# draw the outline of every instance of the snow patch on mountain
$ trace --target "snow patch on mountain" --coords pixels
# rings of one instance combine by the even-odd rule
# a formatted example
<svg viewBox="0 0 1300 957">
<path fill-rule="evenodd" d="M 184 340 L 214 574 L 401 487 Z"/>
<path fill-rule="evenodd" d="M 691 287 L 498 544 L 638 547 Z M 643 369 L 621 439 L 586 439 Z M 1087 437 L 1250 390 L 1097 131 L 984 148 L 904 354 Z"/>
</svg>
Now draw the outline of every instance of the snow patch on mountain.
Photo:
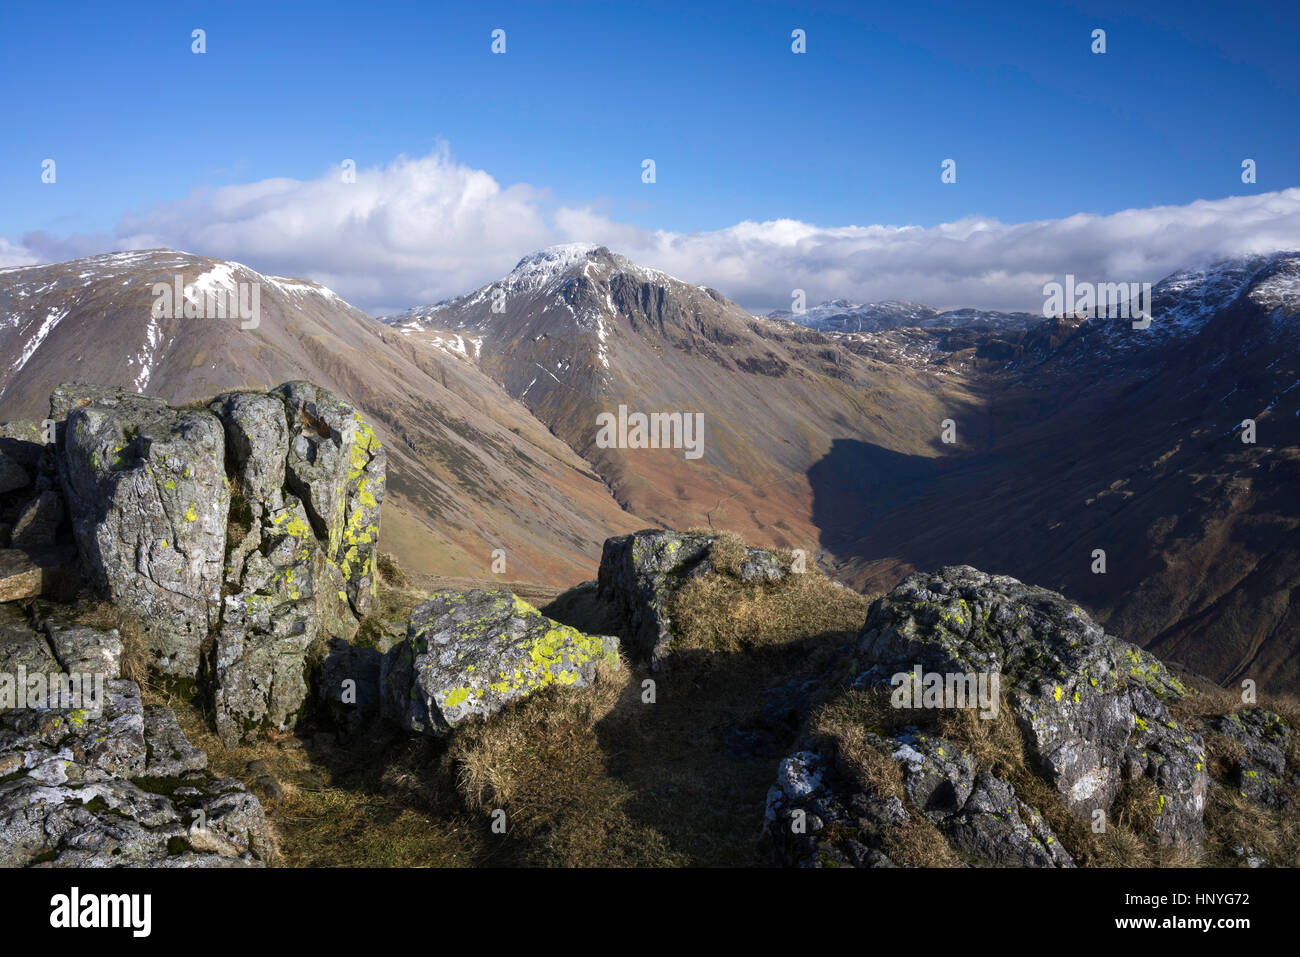
<svg viewBox="0 0 1300 957">
<path fill-rule="evenodd" d="M 11 375 L 20 372 L 45 339 L 61 320 L 69 314 L 69 309 L 51 309 L 34 334 L 25 345 L 22 352 L 18 358 L 11 366 Z"/>
</svg>

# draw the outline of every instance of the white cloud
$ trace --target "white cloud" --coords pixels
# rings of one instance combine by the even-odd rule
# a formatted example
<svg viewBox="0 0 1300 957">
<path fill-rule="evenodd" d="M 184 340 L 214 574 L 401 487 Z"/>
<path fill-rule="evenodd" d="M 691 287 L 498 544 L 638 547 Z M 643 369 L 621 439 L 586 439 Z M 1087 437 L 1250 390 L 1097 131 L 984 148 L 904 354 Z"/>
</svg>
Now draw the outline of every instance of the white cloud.
<svg viewBox="0 0 1300 957">
<path fill-rule="evenodd" d="M 24 247 L 14 245 L 0 236 L 0 269 L 30 265 L 34 264 L 40 261 L 38 257 Z"/>
<path fill-rule="evenodd" d="M 891 298 L 921 300 L 935 306 L 1041 309 L 1043 282 L 1069 272 L 1084 280 L 1155 281 L 1182 266 L 1229 255 L 1300 248 L 1300 188 L 1251 196 L 1016 224 L 976 217 L 930 227 L 876 225 L 823 227 L 792 220 L 745 222 L 710 232 L 676 233 L 621 224 L 593 207 L 558 204 L 547 191 L 524 184 L 502 187 L 490 174 L 455 162 L 444 147 L 423 158 L 400 157 L 383 168 L 357 170 L 356 183 L 344 184 L 336 167 L 313 181 L 278 179 L 201 191 L 123 219 L 113 236 L 24 236 L 22 246 L 0 240 L 0 266 L 65 259 L 107 250 L 165 246 L 246 263 L 266 273 L 313 278 L 370 312 L 393 311 L 469 291 L 509 270 L 522 255 L 555 242 L 592 241 L 692 282 L 710 285 L 755 311 L 788 307 L 793 289 L 803 288 L 811 302 L 838 297 L 867 301 Z"/>
</svg>

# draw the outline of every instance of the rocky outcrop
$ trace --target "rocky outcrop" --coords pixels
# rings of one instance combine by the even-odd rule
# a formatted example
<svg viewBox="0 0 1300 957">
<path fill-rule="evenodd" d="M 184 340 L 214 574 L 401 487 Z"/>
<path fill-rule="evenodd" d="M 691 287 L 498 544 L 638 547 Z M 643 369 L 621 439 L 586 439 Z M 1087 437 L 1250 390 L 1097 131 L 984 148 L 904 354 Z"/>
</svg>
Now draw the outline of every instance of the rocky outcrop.
<svg viewBox="0 0 1300 957">
<path fill-rule="evenodd" d="M 1010 782 L 977 768 L 974 757 L 949 741 L 912 731 L 886 738 L 868 731 L 865 743 L 899 766 L 903 782 L 901 793 L 857 786 L 818 751 L 802 750 L 783 760 L 766 802 L 765 827 L 784 863 L 800 866 L 896 867 L 905 864 L 892 858 L 889 836 L 917 819 L 933 825 L 959 861 L 978 866 L 1071 867 L 1075 864 L 1037 810 L 1020 800 Z"/>
<path fill-rule="evenodd" d="M 228 747 L 266 727 L 289 728 L 306 704 L 309 650 L 333 638 L 350 639 L 373 602 L 379 515 L 385 487 L 385 454 L 374 432 L 355 409 L 327 390 L 293 381 L 270 393 L 243 391 L 220 395 L 205 408 L 173 409 L 160 400 L 114 388 L 73 383 L 60 386 L 51 397 L 51 420 L 58 423 L 57 479 L 67 501 L 81 563 L 91 584 L 143 624 L 151 668 L 161 674 L 210 685 L 219 736 Z M 42 490 L 15 521 L 11 535 L 24 541 L 46 538 L 62 507 L 58 491 Z M 48 586 L 33 584 L 30 568 L 20 582 L 15 568 L 15 589 L 31 595 Z"/>
<path fill-rule="evenodd" d="M 1259 803 L 1277 809 L 1289 807 L 1292 801 L 1283 788 L 1288 782 L 1294 787 L 1300 784 L 1300 773 L 1292 772 L 1289 782 L 1287 758 L 1293 731 L 1277 713 L 1263 708 L 1248 708 L 1213 718 L 1206 722 L 1206 730 L 1210 733 L 1222 735 L 1235 742 L 1240 750 L 1225 784 L 1235 787 L 1242 796 Z"/>
<path fill-rule="evenodd" d="M 924 673 L 997 674 L 1022 729 L 1029 756 L 1075 814 L 1091 822 L 1096 811 L 1108 811 L 1125 781 L 1143 775 L 1153 779 L 1162 797 L 1156 829 L 1170 843 L 1195 844 L 1200 840 L 1208 779 L 1202 738 L 1174 721 L 1164 703 L 1187 693 L 1181 682 L 1151 655 L 1106 633 L 1086 613 L 1055 592 L 959 565 L 932 575 L 913 575 L 873 606 L 860 637 L 860 655 L 872 678 L 881 680 L 919 665 Z"/>
<path fill-rule="evenodd" d="M 385 717 L 412 731 L 438 734 L 472 717 L 490 717 L 509 703 L 550 685 L 584 687 L 594 682 L 597 665 L 619 666 L 618 641 L 611 637 L 588 635 L 548 618 L 508 591 L 473 591 L 466 593 L 447 590 L 436 593 L 412 611 L 406 640 L 393 647 L 384 658 L 381 671 L 381 707 Z"/>
<path fill-rule="evenodd" d="M 669 607 L 672 594 L 692 577 L 716 570 L 710 555 L 717 536 L 652 529 L 606 539 L 598 572 L 598 597 L 612 603 L 629 628 L 627 653 L 635 659 L 649 661 L 654 667 L 663 663 L 673 637 L 672 623 Z M 746 547 L 733 572 L 744 581 L 780 581 L 789 571 L 773 552 Z"/>
<path fill-rule="evenodd" d="M 1089 824 L 1105 819 L 1125 785 L 1147 777 L 1158 794 L 1153 836 L 1163 843 L 1194 847 L 1201 842 L 1208 781 L 1204 744 L 1199 734 L 1175 721 L 1166 705 L 1189 691 L 1164 665 L 1140 649 L 1105 633 L 1087 614 L 1059 594 L 959 565 L 934 574 L 915 574 L 873 604 L 858 640 L 856 688 L 892 690 L 894 675 L 921 673 L 965 677 L 994 676 L 1018 725 L 1030 769 L 1051 784 L 1065 808 Z M 960 759 L 960 771 L 952 763 L 959 750 L 951 742 L 922 747 L 916 728 L 888 740 L 863 727 L 866 742 L 901 763 L 911 814 L 921 813 L 939 826 L 956 852 L 973 861 L 1061 864 L 1059 853 L 1031 826 L 1039 845 L 1053 853 L 1040 859 L 1017 844 L 1025 835 L 1008 833 L 1000 846 L 981 823 L 956 834 L 953 814 L 964 813 L 981 769 Z M 801 863 L 835 852 L 814 837 L 810 847 L 792 850 L 784 830 L 792 802 L 780 786 L 769 799 L 769 833 Z M 984 796 L 1001 795 L 988 806 L 1021 807 L 1007 782 L 991 783 L 985 774 Z M 935 807 L 932 794 L 917 792 L 910 783 L 937 775 L 944 780 L 942 806 Z M 852 788 L 834 799 L 849 807 L 855 798 Z M 1037 810 L 1020 807 L 1020 817 L 1039 819 Z M 833 756 L 817 754 L 817 760 L 833 766 Z M 869 803 L 874 795 L 857 793 L 856 798 Z"/>
<path fill-rule="evenodd" d="M 168 707 L 143 707 L 138 685 L 119 676 L 121 644 L 117 634 L 74 625 L 55 608 L 46 608 L 38 631 L 13 605 L 0 605 L 0 672 L 11 678 L 22 663 L 28 676 L 39 673 L 50 680 L 26 684 L 22 700 L 0 678 L 0 866 L 255 866 L 266 862 L 273 850 L 261 803 L 236 780 L 217 778 L 204 770 L 207 756 L 189 744 Z M 43 690 L 39 702 L 27 698 L 37 687 Z"/>
<path fill-rule="evenodd" d="M 61 447 L 60 474 L 83 567 L 92 583 L 144 624 L 154 668 L 164 674 L 193 677 L 197 672 L 204 641 L 220 620 L 222 574 L 230 496 L 224 465 L 224 432 L 217 418 L 207 412 L 171 409 L 165 402 L 117 389 L 75 384 L 60 387 L 51 398 L 51 419 L 68 409 Z"/>
<path fill-rule="evenodd" d="M 274 391 L 284 402 L 288 425 L 287 485 L 302 501 L 317 536 L 322 542 L 328 567 L 337 569 L 353 611 L 358 618 L 371 612 L 378 586 L 376 563 L 380 521 L 380 507 L 386 490 L 386 453 L 375 434 L 356 409 L 332 393 L 303 382 L 289 382 Z"/>
</svg>

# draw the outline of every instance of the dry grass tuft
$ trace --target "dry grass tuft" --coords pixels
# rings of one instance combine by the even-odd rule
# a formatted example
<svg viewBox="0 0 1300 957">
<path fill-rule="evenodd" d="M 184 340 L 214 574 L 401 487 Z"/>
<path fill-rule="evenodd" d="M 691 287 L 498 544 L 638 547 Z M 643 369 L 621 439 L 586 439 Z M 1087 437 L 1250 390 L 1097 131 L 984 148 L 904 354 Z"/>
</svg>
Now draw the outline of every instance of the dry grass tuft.
<svg viewBox="0 0 1300 957">
<path fill-rule="evenodd" d="M 725 531 L 718 535 L 710 546 L 709 557 L 712 564 L 717 571 L 725 575 L 738 576 L 740 572 L 740 566 L 746 557 L 747 551 L 745 542 L 737 533 Z"/>
<path fill-rule="evenodd" d="M 670 614 L 676 635 L 673 649 L 715 652 L 735 652 L 832 633 L 855 634 L 865 620 L 871 599 L 853 590 L 837 586 L 816 570 L 789 575 L 777 583 L 744 582 L 730 575 L 713 572 L 688 580 L 670 600 Z M 724 545 L 723 556 L 727 562 L 735 558 Z M 739 554 L 744 558 L 743 542 Z"/>
<path fill-rule="evenodd" d="M 82 599 L 72 609 L 72 618 L 84 626 L 107 630 L 117 629 L 123 645 L 121 664 L 121 676 L 145 688 L 150 682 L 150 656 L 147 648 L 144 628 L 136 618 L 107 600 Z"/>
<path fill-rule="evenodd" d="M 395 556 L 389 553 L 380 553 L 377 557 L 377 568 L 382 582 L 395 587 L 402 588 L 408 586 L 408 577 L 400 566 Z"/>
</svg>

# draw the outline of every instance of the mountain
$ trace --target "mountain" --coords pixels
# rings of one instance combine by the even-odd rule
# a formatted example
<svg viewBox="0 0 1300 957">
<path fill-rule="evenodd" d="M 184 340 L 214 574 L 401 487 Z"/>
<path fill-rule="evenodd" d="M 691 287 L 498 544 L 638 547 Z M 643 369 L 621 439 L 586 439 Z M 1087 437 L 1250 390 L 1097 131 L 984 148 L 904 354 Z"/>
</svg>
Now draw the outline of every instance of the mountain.
<svg viewBox="0 0 1300 957">
<path fill-rule="evenodd" d="M 666 525 L 707 524 L 736 530 L 760 544 L 814 548 L 825 568 L 861 589 L 886 590 L 912 571 L 965 562 L 1076 594 L 1116 633 L 1222 680 L 1248 676 L 1279 687 L 1300 679 L 1300 621 L 1291 610 L 1300 557 L 1290 542 L 1298 519 L 1300 365 L 1295 357 L 1298 255 L 1284 252 L 1181 271 L 1154 285 L 1151 328 L 1135 330 L 1128 319 L 1050 318 L 963 311 L 945 314 L 901 302 L 866 309 L 841 302 L 819 312 L 827 332 L 750 314 L 720 294 L 633 263 L 601 246 L 556 247 L 522 259 L 509 276 L 464 296 L 388 318 L 384 322 L 423 351 L 445 351 L 482 370 L 588 460 L 630 510 Z M 633 409 L 704 412 L 706 449 L 698 461 L 664 449 L 599 449 L 595 416 L 622 404 Z M 876 331 L 841 331 L 832 319 L 855 311 L 901 325 Z M 1247 417 L 1258 422 L 1260 441 L 1243 445 L 1236 427 Z M 1106 552 L 1106 572 L 1092 572 L 1098 548 Z M 956 442 L 942 441 L 943 421 L 955 425 Z"/>
<path fill-rule="evenodd" d="M 1300 584 L 1300 552 L 1295 543 L 1300 487 L 1300 254 L 1284 252 L 1189 268 L 1154 284 L 1151 327 L 1137 330 L 1128 319 L 1066 317 L 1021 324 L 940 321 L 915 304 L 892 304 L 910 324 L 873 331 L 819 330 L 752 314 L 714 290 L 675 278 L 595 245 L 566 245 L 525 256 L 508 275 L 466 295 L 375 321 L 313 282 L 261 276 L 238 265 L 160 250 L 0 272 L 0 418 L 41 418 L 50 387 L 68 377 L 116 383 L 184 402 L 242 384 L 262 389 L 291 378 L 308 378 L 354 401 L 375 424 L 390 451 L 386 540 L 408 566 L 448 574 L 486 576 L 492 548 L 506 548 L 511 576 L 560 584 L 591 577 L 595 541 L 648 525 L 730 528 L 759 546 L 804 548 L 826 571 L 861 590 L 887 591 L 912 572 L 965 563 L 1071 594 L 1114 633 L 1216 679 L 1287 688 L 1300 679 L 1300 625 L 1291 596 Z M 197 290 L 253 283 L 261 290 L 261 325 L 242 331 L 234 320 L 154 320 L 151 287 L 178 272 Z M 702 422 L 702 443 L 642 449 L 630 433 L 611 445 L 609 425 L 639 412 Z"/>
<path fill-rule="evenodd" d="M 506 577 L 566 584 L 590 575 L 604 537 L 647 524 L 622 510 L 591 468 L 476 367 L 434 350 L 419 350 L 324 287 L 309 281 L 262 275 L 240 264 L 166 250 L 108 254 L 60 264 L 0 270 L 0 421 L 46 418 L 51 390 L 66 379 L 117 385 L 183 404 L 238 387 L 264 390 L 289 379 L 309 379 L 350 399 L 372 420 L 389 454 L 389 498 L 383 539 L 408 569 L 429 573 L 490 576 L 494 549 L 506 549 Z M 240 294 L 249 307 L 256 289 L 259 322 L 230 318 L 184 318 L 184 305 L 213 316 L 214 293 Z M 173 287 L 179 274 L 183 289 L 171 319 L 155 315 L 155 283 Z"/>
<path fill-rule="evenodd" d="M 828 531 L 823 545 L 838 558 L 838 573 L 866 588 L 887 587 L 904 571 L 937 567 L 959 553 L 977 565 L 1069 591 L 1118 634 L 1216 679 L 1294 687 L 1300 672 L 1295 652 L 1300 633 L 1294 596 L 1300 584 L 1300 551 L 1294 535 L 1300 520 L 1300 330 L 1300 254 L 1279 252 L 1180 272 L 1154 286 L 1151 328 L 1137 331 L 1127 319 L 1055 320 L 1028 330 L 944 338 L 948 361 L 974 371 L 967 379 L 980 411 L 954 454 L 940 459 L 898 459 L 876 447 L 842 443 L 830 461 L 818 465 L 819 512 Z M 886 504 L 869 492 L 903 475 L 906 480 Z M 852 335 L 848 346 L 876 353 L 881 343 Z M 1242 422 L 1254 419 L 1258 441 L 1244 444 Z M 1093 572 L 1097 549 L 1106 552 L 1106 572 Z M 846 488 L 841 475 L 856 474 L 857 488 Z M 846 514 L 856 515 L 856 529 L 839 520 Z"/>
<path fill-rule="evenodd" d="M 893 300 L 876 303 L 861 304 L 842 299 L 824 302 L 798 313 L 787 310 L 777 310 L 767 313 L 769 318 L 784 319 L 805 327 L 825 332 L 853 333 L 880 332 L 900 328 L 952 328 L 985 327 L 1004 330 L 1024 330 L 1043 321 L 1043 316 L 1020 312 L 1009 313 L 966 308 L 939 311 L 921 303 Z"/>
<path fill-rule="evenodd" d="M 809 472 L 842 439 L 883 445 L 908 455 L 932 456 L 943 409 L 969 401 L 959 379 L 934 375 L 887 357 L 864 356 L 816 331 L 753 315 L 715 290 L 685 282 L 594 245 L 564 245 L 523 258 L 508 275 L 465 296 L 387 317 L 382 321 L 428 355 L 450 353 L 485 372 L 593 466 L 628 510 L 669 527 L 708 526 L 731 529 L 769 544 L 814 550 L 822 531 L 815 520 Z M 620 405 L 633 412 L 702 416 L 704 444 L 699 457 L 688 457 L 683 449 L 601 447 L 597 416 L 618 413 Z"/>
</svg>

